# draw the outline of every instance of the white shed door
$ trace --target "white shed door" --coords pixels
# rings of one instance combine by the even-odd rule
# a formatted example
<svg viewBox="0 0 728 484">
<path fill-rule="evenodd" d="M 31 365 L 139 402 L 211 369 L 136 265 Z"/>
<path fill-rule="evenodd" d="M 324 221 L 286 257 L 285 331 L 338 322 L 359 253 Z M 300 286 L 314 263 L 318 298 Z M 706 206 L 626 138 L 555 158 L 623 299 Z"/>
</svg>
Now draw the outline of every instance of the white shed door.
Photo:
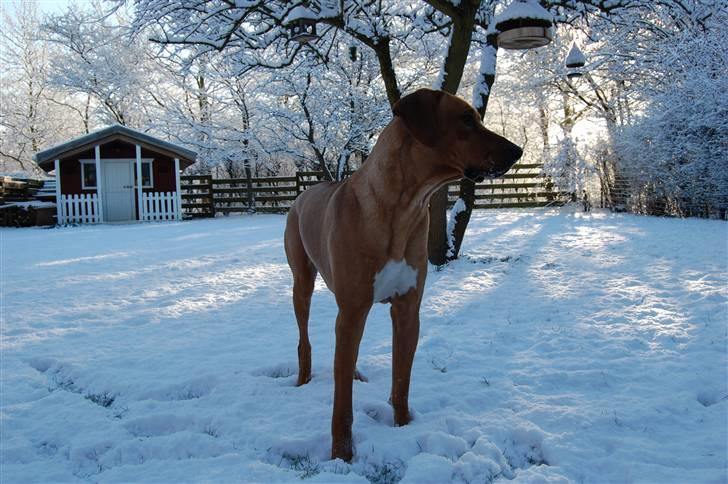
<svg viewBox="0 0 728 484">
<path fill-rule="evenodd" d="M 134 193 L 132 179 L 132 163 L 126 160 L 121 161 L 103 161 L 103 189 L 104 217 L 106 221 L 130 221 L 135 219 Z"/>
</svg>

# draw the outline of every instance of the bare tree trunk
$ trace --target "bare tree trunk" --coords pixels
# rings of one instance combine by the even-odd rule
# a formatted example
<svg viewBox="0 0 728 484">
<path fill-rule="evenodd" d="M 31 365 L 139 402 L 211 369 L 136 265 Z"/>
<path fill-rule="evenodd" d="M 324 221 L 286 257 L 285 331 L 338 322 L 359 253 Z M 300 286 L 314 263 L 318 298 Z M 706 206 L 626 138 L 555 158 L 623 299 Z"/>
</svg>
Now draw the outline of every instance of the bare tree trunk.
<svg viewBox="0 0 728 484">
<path fill-rule="evenodd" d="M 86 96 L 86 100 L 84 108 L 83 117 L 83 121 L 85 135 L 90 133 L 90 113 L 91 95 L 89 92 Z"/>
<path fill-rule="evenodd" d="M 474 181 L 465 178 L 460 181 L 459 193 L 459 197 L 464 203 L 465 209 L 454 215 L 455 219 L 450 237 L 453 245 L 449 250 L 447 254 L 447 260 L 454 260 L 458 258 L 467 227 L 469 223 L 476 199 L 476 185 Z M 493 62 L 488 68 L 481 67 L 480 72 L 481 78 L 477 80 L 477 83 L 483 83 L 477 94 L 477 99 L 474 99 L 479 115 L 483 120 L 487 107 L 491 89 L 495 79 L 495 63 L 497 47 L 497 36 L 492 35 L 487 37 L 487 42 L 483 49 L 488 49 L 483 55 L 480 63 Z"/>
<path fill-rule="evenodd" d="M 539 123 L 540 133 L 542 137 L 543 148 L 542 149 L 542 158 L 541 162 L 546 163 L 550 158 L 549 129 L 549 122 L 548 111 L 546 107 L 542 105 L 539 109 Z"/>
<path fill-rule="evenodd" d="M 376 45 L 374 49 L 378 60 L 389 103 L 392 107 L 400 98 L 401 94 L 398 85 L 395 71 L 393 66 L 389 44 L 389 40 L 384 41 Z"/>
<path fill-rule="evenodd" d="M 453 18 L 453 28 L 450 41 L 443 68 L 441 90 L 455 95 L 460 84 L 471 43 L 475 20 L 475 14 L 480 2 L 476 0 L 470 0 L 461 4 L 462 15 Z M 447 263 L 448 259 L 449 243 L 447 229 L 448 186 L 446 185 L 437 191 L 430 200 L 430 224 L 428 236 L 428 258 L 431 263 L 438 266 Z M 466 227 L 462 227 L 463 234 Z"/>
</svg>

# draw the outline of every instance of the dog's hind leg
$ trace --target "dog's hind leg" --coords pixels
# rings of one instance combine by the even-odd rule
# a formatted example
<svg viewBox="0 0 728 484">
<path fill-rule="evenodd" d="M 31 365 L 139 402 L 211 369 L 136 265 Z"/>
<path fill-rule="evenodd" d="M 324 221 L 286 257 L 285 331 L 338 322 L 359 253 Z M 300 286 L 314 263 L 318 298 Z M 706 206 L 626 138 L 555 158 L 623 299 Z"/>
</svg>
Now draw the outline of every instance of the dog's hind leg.
<svg viewBox="0 0 728 484">
<path fill-rule="evenodd" d="M 311 298 L 317 273 L 305 250 L 299 234 L 297 216 L 293 208 L 289 214 L 285 234 L 285 248 L 288 262 L 292 272 L 294 281 L 293 286 L 293 306 L 299 330 L 299 340 L 298 349 L 299 371 L 297 383 L 298 386 L 308 383 L 311 378 L 311 347 L 308 335 L 308 327 Z"/>
</svg>

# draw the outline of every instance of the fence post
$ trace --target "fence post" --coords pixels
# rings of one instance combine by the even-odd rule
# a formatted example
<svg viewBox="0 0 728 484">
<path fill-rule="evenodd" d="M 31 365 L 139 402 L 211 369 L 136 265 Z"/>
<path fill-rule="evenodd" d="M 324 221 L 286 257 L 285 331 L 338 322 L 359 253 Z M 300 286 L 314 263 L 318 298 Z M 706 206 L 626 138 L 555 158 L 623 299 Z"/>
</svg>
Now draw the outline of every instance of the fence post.
<svg viewBox="0 0 728 484">
<path fill-rule="evenodd" d="M 102 184 L 104 179 L 102 175 L 102 165 L 101 160 L 100 145 L 95 145 L 95 152 L 96 186 L 96 195 L 99 201 L 99 215 L 98 215 L 100 223 L 103 223 L 103 217 L 102 188 Z"/>
<path fill-rule="evenodd" d="M 206 176 L 206 180 L 209 188 L 208 191 L 210 203 L 210 212 L 212 217 L 214 218 L 215 216 L 215 205 L 213 185 L 213 179 L 211 174 Z"/>
<path fill-rule="evenodd" d="M 256 212 L 255 193 L 253 189 L 253 185 L 252 172 L 250 164 L 247 159 L 245 165 L 245 170 L 247 185 L 247 190 L 248 192 L 247 196 L 248 200 L 248 212 L 252 214 Z"/>
<path fill-rule="evenodd" d="M 55 179 L 56 185 L 55 187 L 56 191 L 56 202 L 57 224 L 60 225 L 65 223 L 64 218 L 63 204 L 61 191 L 60 160 L 56 159 L 54 162 Z"/>
<path fill-rule="evenodd" d="M 180 171 L 180 167 L 179 158 L 175 158 L 174 161 L 175 179 L 176 193 L 175 202 L 175 206 L 177 207 L 174 218 L 179 221 L 183 220 L 182 219 L 181 204 L 181 192 Z"/>
</svg>

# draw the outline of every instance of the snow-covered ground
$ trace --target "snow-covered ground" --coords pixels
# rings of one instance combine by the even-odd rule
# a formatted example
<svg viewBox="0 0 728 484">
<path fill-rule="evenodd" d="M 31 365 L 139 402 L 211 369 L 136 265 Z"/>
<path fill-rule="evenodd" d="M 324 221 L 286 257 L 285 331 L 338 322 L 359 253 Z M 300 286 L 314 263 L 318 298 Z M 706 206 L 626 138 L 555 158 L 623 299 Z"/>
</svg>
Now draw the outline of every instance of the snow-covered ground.
<svg viewBox="0 0 728 484">
<path fill-rule="evenodd" d="M 315 372 L 311 384 L 295 388 L 297 330 L 290 303 L 291 282 L 282 247 L 283 216 L 246 216 L 176 223 L 41 229 L 2 229 L 2 327 L 0 480 L 4 482 L 247 481 L 406 482 L 489 482 L 493 480 L 596 482 L 726 482 L 728 385 L 727 380 L 728 224 L 720 221 L 664 219 L 600 213 L 585 215 L 564 211 L 488 211 L 475 214 L 466 242 L 464 258 L 439 271 L 431 270 L 422 311 L 422 331 L 414 366 L 410 402 L 416 419 L 408 426 L 394 429 L 389 405 L 391 331 L 387 305 L 377 305 L 368 320 L 358 366 L 370 382 L 355 382 L 354 462 L 329 461 L 335 300 L 319 280 L 314 298 L 310 326 Z"/>
</svg>

